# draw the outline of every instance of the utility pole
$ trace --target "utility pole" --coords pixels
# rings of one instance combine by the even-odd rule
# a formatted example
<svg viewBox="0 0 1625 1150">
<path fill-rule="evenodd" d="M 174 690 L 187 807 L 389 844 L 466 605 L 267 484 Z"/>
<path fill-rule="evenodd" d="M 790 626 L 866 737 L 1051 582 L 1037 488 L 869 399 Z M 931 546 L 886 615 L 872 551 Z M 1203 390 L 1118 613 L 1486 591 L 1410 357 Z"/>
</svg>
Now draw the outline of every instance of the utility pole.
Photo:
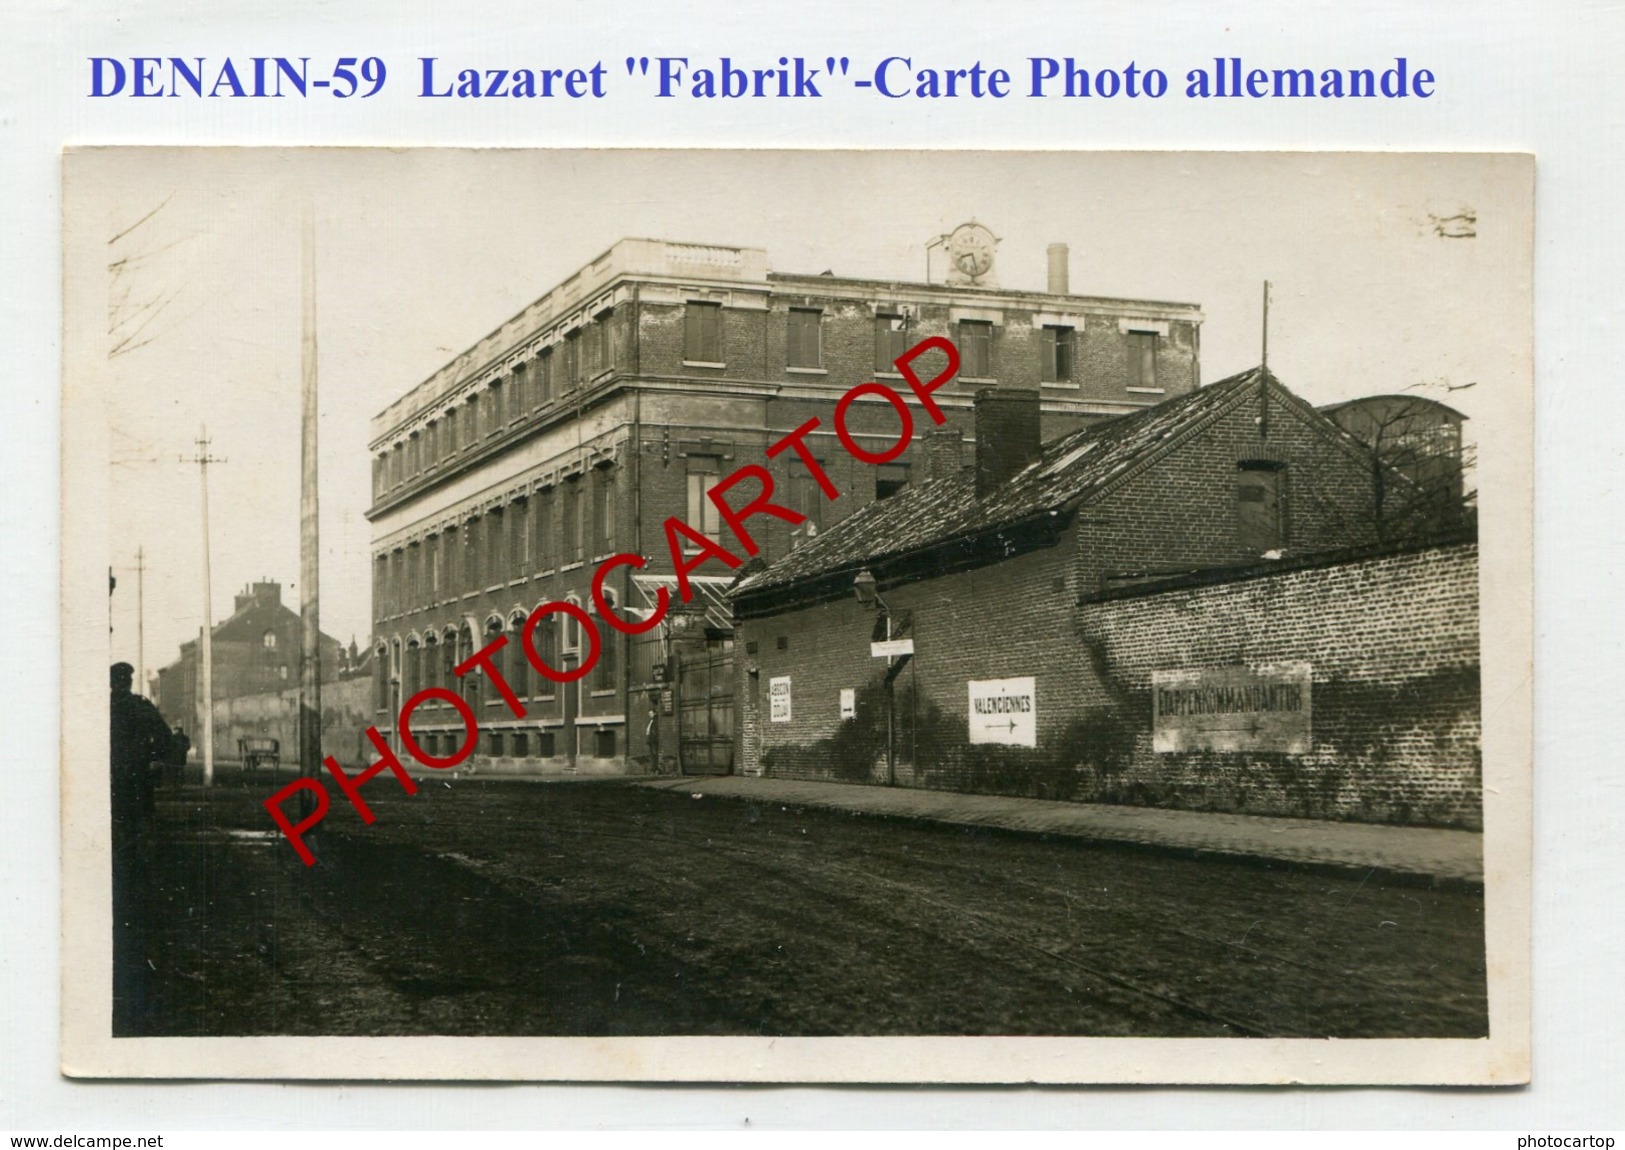
<svg viewBox="0 0 1625 1150">
<path fill-rule="evenodd" d="M 1259 384 L 1259 404 L 1258 425 L 1260 440 L 1269 439 L 1269 411 L 1268 384 L 1269 374 L 1267 365 L 1268 353 L 1269 313 L 1271 285 L 1266 279 L 1263 286 L 1263 296 L 1260 375 Z"/>
<path fill-rule="evenodd" d="M 302 292 L 301 383 L 300 609 L 302 630 L 298 724 L 300 773 L 314 778 L 322 760 L 319 583 L 318 420 L 315 233 L 313 207 L 307 199 L 302 222 L 301 249 Z M 307 789 L 300 793 L 303 804 L 312 801 Z"/>
<path fill-rule="evenodd" d="M 1262 333 L 1261 367 L 1267 369 L 1268 353 L 1269 313 L 1271 289 L 1270 281 L 1265 281 L 1263 288 Z"/>
<path fill-rule="evenodd" d="M 226 459 L 211 456 L 208 450 L 210 443 L 205 426 L 200 426 L 200 435 L 196 441 L 197 453 L 189 462 L 196 463 L 200 469 L 202 521 L 203 593 L 203 614 L 200 632 L 198 685 L 201 698 L 201 722 L 203 750 L 203 782 L 206 787 L 212 785 L 214 761 L 214 731 L 212 685 L 212 644 L 209 524 L 207 470 L 209 463 L 225 463 Z"/>
<path fill-rule="evenodd" d="M 138 599 L 137 606 L 138 613 L 137 624 L 137 681 L 139 693 L 145 693 L 147 686 L 144 659 L 144 546 L 138 546 L 136 565 Z"/>
</svg>

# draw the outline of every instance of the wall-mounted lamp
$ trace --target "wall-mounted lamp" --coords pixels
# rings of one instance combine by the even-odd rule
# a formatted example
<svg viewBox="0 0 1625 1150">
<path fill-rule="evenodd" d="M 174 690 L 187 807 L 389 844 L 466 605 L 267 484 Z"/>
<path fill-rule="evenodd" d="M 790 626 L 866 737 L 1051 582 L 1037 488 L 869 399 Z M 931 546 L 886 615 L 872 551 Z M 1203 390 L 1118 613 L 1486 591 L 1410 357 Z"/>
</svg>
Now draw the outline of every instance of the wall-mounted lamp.
<svg viewBox="0 0 1625 1150">
<path fill-rule="evenodd" d="M 858 600 L 863 607 L 872 609 L 880 603 L 877 580 L 872 572 L 867 567 L 859 571 L 854 578 L 853 589 Z"/>
</svg>

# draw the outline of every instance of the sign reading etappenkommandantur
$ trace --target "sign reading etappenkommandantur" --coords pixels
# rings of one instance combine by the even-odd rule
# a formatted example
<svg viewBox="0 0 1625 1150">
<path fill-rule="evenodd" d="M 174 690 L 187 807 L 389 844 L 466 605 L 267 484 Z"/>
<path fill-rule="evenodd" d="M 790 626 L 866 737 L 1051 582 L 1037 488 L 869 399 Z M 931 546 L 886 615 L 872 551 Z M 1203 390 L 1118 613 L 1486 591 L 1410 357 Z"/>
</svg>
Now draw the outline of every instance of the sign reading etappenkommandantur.
<svg viewBox="0 0 1625 1150">
<path fill-rule="evenodd" d="M 1159 754 L 1207 750 L 1235 752 L 1260 751 L 1305 754 L 1311 749 L 1311 670 L 1308 663 L 1291 663 L 1152 672 L 1153 716 L 1153 750 Z"/>
</svg>

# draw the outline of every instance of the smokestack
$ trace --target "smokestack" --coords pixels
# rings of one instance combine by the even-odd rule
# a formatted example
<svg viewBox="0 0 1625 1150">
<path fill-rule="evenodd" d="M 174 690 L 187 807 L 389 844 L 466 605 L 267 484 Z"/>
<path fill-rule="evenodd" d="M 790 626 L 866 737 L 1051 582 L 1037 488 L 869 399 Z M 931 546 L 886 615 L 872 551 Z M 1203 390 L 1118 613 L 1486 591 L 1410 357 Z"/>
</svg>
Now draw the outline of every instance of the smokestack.
<svg viewBox="0 0 1625 1150">
<path fill-rule="evenodd" d="M 927 432 L 924 437 L 924 477 L 927 482 L 957 476 L 962 468 L 961 446 L 962 438 L 958 428 L 944 427 Z"/>
<path fill-rule="evenodd" d="M 981 498 L 1002 488 L 1010 479 L 1039 458 L 1041 442 L 1040 392 L 1032 389 L 1002 388 L 984 388 L 975 394 L 975 466 L 976 496 Z"/>
<path fill-rule="evenodd" d="M 1065 243 L 1050 243 L 1047 248 L 1048 264 L 1048 293 L 1053 294 L 1069 294 L 1069 249 Z"/>
</svg>

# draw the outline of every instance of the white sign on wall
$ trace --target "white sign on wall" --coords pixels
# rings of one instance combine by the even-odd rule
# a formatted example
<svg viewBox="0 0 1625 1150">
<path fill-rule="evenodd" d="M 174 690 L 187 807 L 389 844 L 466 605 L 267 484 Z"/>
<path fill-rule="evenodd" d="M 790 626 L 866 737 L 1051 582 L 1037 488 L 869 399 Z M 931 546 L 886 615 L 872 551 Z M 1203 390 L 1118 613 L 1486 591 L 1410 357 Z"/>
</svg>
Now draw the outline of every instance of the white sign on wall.
<svg viewBox="0 0 1625 1150">
<path fill-rule="evenodd" d="M 1304 661 L 1260 665 L 1152 671 L 1154 753 L 1180 753 L 1189 751 L 1310 753 L 1312 746 L 1312 668 Z"/>
<path fill-rule="evenodd" d="M 791 676 L 775 677 L 770 680 L 770 722 L 790 722 L 792 717 L 791 696 Z"/>
<path fill-rule="evenodd" d="M 845 720 L 855 719 L 855 688 L 842 688 L 839 693 L 840 713 L 840 719 Z"/>
<path fill-rule="evenodd" d="M 999 744 L 1036 747 L 1036 693 L 1035 678 L 1030 676 L 1004 679 L 968 682 L 969 704 L 968 718 L 969 742 L 973 744 Z"/>
</svg>

